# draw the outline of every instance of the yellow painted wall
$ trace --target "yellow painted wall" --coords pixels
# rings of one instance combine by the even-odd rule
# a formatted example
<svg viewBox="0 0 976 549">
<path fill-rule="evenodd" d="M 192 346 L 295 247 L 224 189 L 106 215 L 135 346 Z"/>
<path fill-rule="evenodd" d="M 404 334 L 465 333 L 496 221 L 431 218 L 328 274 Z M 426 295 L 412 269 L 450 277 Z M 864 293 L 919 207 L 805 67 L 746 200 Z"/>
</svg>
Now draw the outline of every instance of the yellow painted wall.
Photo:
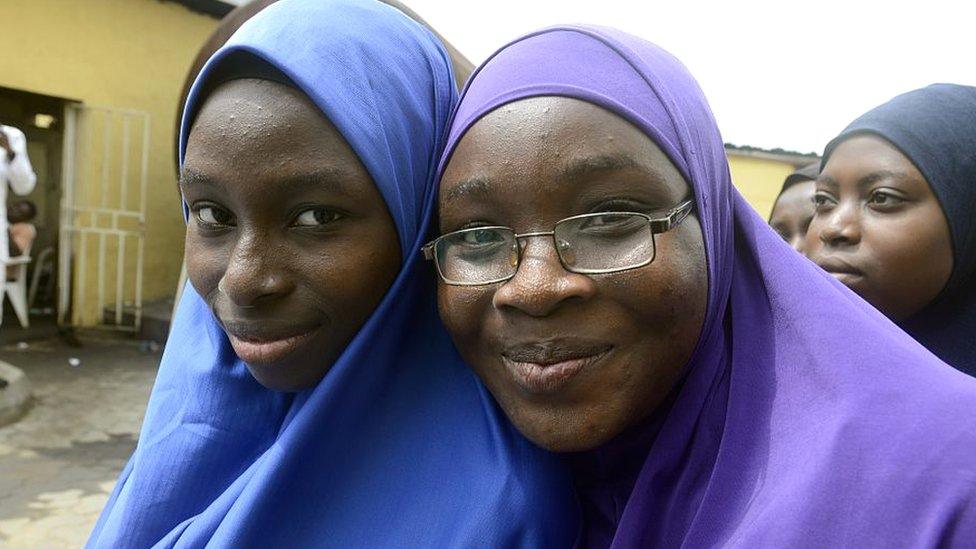
<svg viewBox="0 0 976 549">
<path fill-rule="evenodd" d="M 760 214 L 764 219 L 768 217 L 772 209 L 773 203 L 779 192 L 786 177 L 796 170 L 795 166 L 787 162 L 737 155 L 730 152 L 729 157 L 730 168 L 734 185 L 744 197 Z"/>
<path fill-rule="evenodd" d="M 77 100 L 85 104 L 147 111 L 151 118 L 151 125 L 143 298 L 147 300 L 171 295 L 175 289 L 181 265 L 184 229 L 175 181 L 174 158 L 174 119 L 180 91 L 187 71 L 198 49 L 217 25 L 216 19 L 191 11 L 182 5 L 156 0 L 0 0 L 0 21 L 4 22 L 2 34 L 5 49 L 0 57 L 0 86 Z"/>
</svg>

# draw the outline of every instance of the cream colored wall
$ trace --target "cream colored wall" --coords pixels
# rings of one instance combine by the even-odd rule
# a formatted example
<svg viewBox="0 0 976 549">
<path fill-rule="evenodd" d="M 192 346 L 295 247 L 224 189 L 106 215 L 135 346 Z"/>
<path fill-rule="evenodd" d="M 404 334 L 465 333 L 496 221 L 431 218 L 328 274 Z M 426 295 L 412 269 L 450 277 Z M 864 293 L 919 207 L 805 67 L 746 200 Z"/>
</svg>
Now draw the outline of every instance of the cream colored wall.
<svg viewBox="0 0 976 549">
<path fill-rule="evenodd" d="M 180 272 L 184 230 L 175 183 L 174 156 L 174 119 L 183 80 L 197 50 L 217 25 L 216 20 L 174 3 L 155 0 L 1 0 L 0 4 L 4 49 L 0 59 L 0 86 L 18 89 L 81 101 L 85 104 L 145 111 L 151 116 L 151 144 L 148 175 L 144 300 L 172 295 Z"/>
<path fill-rule="evenodd" d="M 768 218 L 775 200 L 786 177 L 795 171 L 796 167 L 789 163 L 746 156 L 740 156 L 730 152 L 729 157 L 730 168 L 734 185 L 744 197 L 760 214 L 764 219 Z"/>
</svg>

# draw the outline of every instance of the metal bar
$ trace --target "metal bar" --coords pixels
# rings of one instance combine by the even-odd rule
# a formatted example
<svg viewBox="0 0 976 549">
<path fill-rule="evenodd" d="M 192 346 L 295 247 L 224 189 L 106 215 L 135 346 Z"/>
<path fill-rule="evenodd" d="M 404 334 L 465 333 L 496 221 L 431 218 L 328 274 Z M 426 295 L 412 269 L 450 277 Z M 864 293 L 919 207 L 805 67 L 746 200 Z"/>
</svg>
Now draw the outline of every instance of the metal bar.
<svg viewBox="0 0 976 549">
<path fill-rule="evenodd" d="M 97 268 L 97 310 L 100 318 L 102 319 L 105 301 L 105 278 L 106 234 L 102 232 L 99 236 L 98 261 Z"/>
<path fill-rule="evenodd" d="M 123 210 L 126 209 L 127 197 L 127 184 L 128 176 L 130 129 L 130 117 L 127 115 L 123 115 L 123 130 L 122 153 L 121 175 L 120 184 L 120 203 L 119 208 Z"/>
<path fill-rule="evenodd" d="M 96 135 L 95 122 L 95 118 L 93 114 L 83 110 L 79 107 L 80 118 L 84 121 L 85 133 L 87 135 L 81 137 L 80 146 L 84 148 L 81 150 L 82 168 L 76 180 L 76 203 L 88 203 L 92 201 L 91 194 L 92 181 L 94 176 L 92 165 L 94 164 L 93 145 Z"/>
<path fill-rule="evenodd" d="M 124 270 L 125 259 L 126 237 L 120 234 L 119 239 L 118 262 L 117 261 L 116 281 L 115 318 L 115 325 L 121 325 L 123 316 Z"/>
<path fill-rule="evenodd" d="M 105 124 L 102 159 L 101 182 L 101 191 L 100 204 L 103 208 L 107 206 L 109 165 L 111 157 L 111 148 L 110 150 L 112 131 L 112 115 L 110 111 L 104 114 Z"/>
<path fill-rule="evenodd" d="M 141 326 L 142 306 L 142 278 L 144 247 L 144 235 L 139 235 L 138 239 L 137 256 L 135 296 L 134 317 L 134 327 L 137 332 Z"/>
<path fill-rule="evenodd" d="M 78 291 L 73 316 L 76 324 L 85 310 L 87 273 L 87 234 L 83 232 L 78 232 L 79 242 L 79 250 L 77 263 L 78 275 Z"/>
<path fill-rule="evenodd" d="M 58 268 L 58 325 L 64 325 L 71 295 L 71 273 L 70 264 L 72 247 L 71 236 L 71 226 L 73 222 L 73 210 L 75 175 L 76 119 L 77 113 L 73 105 L 66 105 L 64 110 L 65 118 L 65 129 L 63 139 L 62 174 L 61 227 L 58 246 L 59 261 Z"/>
<path fill-rule="evenodd" d="M 144 113 L 143 142 L 140 189 L 140 228 L 142 232 L 138 238 L 136 276 L 134 322 L 134 327 L 138 331 L 141 326 L 142 308 L 142 285 L 145 233 L 146 196 L 148 177 L 148 172 L 150 133 L 150 118 L 148 113 Z"/>
<path fill-rule="evenodd" d="M 114 215 L 114 214 L 138 218 L 140 212 L 133 210 L 119 210 L 108 208 L 81 206 L 75 206 L 73 209 L 78 212 L 89 212 Z"/>
<path fill-rule="evenodd" d="M 150 135 L 150 120 L 149 115 L 144 113 L 143 144 L 141 170 L 139 212 L 142 217 L 141 221 L 145 222 L 146 204 L 146 194 L 148 178 L 149 149 Z"/>
<path fill-rule="evenodd" d="M 69 226 L 68 228 L 72 231 L 78 233 L 82 233 L 98 235 L 103 234 L 107 235 L 126 236 L 140 236 L 143 231 L 135 230 L 113 229 L 93 227 L 87 227 Z"/>
</svg>

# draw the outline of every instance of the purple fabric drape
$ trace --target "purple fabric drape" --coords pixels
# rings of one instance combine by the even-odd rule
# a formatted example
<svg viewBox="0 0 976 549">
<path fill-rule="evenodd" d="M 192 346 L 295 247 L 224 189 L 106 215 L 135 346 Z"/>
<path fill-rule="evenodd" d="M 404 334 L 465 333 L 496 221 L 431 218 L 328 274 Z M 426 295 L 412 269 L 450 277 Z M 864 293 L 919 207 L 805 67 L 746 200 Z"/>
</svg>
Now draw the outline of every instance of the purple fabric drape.
<svg viewBox="0 0 976 549">
<path fill-rule="evenodd" d="M 483 115 L 504 104 L 534 96 L 568 96 L 594 103 L 632 122 L 665 152 L 693 188 L 707 252 L 709 284 L 708 309 L 702 335 L 669 411 L 651 441 L 643 447 L 616 440 L 612 443 L 643 454 L 629 496 L 606 530 L 613 547 L 907 547 L 976 545 L 976 381 L 944 364 L 860 298 L 790 249 L 765 223 L 732 187 L 722 139 L 703 93 L 681 62 L 653 44 L 609 28 L 570 26 L 541 30 L 505 46 L 475 72 L 455 113 L 441 169 L 466 130 Z M 600 528 L 598 518 L 583 505 L 585 527 Z"/>
</svg>

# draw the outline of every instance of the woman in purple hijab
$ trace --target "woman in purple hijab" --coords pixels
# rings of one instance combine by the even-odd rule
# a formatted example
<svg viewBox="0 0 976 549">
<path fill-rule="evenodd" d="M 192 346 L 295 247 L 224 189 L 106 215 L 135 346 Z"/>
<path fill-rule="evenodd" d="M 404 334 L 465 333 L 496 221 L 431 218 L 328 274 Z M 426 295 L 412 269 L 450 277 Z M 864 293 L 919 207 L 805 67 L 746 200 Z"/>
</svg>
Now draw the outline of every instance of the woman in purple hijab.
<svg viewBox="0 0 976 549">
<path fill-rule="evenodd" d="M 473 74 L 455 114 L 440 169 L 439 236 L 424 248 L 439 270 L 439 310 L 459 350 L 519 430 L 539 446 L 564 454 L 573 471 L 582 521 L 578 547 L 962 547 L 976 541 L 976 381 L 942 363 L 871 306 L 788 247 L 732 187 L 721 137 L 701 89 L 679 61 L 653 44 L 608 28 L 570 26 L 541 30 L 505 46 Z"/>
</svg>

